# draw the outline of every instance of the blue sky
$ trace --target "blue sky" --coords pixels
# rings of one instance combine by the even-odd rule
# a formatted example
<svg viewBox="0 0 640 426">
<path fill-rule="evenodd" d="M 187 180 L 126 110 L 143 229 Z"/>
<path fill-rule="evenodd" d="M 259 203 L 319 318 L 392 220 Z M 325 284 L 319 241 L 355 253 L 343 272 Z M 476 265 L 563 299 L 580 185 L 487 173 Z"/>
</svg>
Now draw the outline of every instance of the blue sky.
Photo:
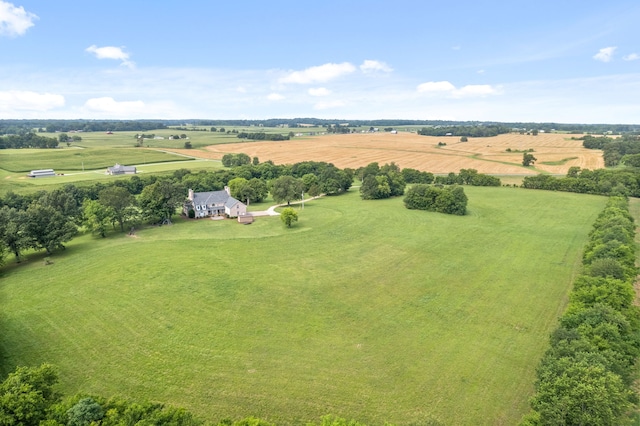
<svg viewBox="0 0 640 426">
<path fill-rule="evenodd" d="M 286 0 L 238 1 L 101 0 L 81 2 L 68 0 L 0 0 L 0 118 L 175 119 L 254 119 L 308 117 L 350 119 L 431 119 L 584 123 L 640 123 L 640 2 L 634 1 L 555 0 L 467 1 Z"/>
</svg>

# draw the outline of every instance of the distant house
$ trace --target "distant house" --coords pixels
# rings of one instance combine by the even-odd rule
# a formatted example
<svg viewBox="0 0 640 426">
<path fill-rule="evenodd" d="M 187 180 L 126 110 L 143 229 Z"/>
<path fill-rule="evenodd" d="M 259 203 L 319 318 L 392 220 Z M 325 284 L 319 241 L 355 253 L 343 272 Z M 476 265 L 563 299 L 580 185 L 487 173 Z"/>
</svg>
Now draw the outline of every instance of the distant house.
<svg viewBox="0 0 640 426">
<path fill-rule="evenodd" d="M 136 174 L 137 170 L 135 166 L 127 166 L 121 165 L 116 163 L 116 165 L 112 167 L 108 167 L 107 170 L 107 174 L 112 175 L 134 174 Z"/>
<path fill-rule="evenodd" d="M 220 216 L 237 217 L 246 215 L 247 211 L 247 206 L 230 195 L 229 187 L 225 187 L 225 189 L 220 191 L 202 192 L 195 192 L 190 188 L 188 192 L 188 198 L 183 207 L 183 213 L 187 216 L 190 210 L 194 210 L 196 218 Z"/>
<path fill-rule="evenodd" d="M 55 173 L 53 169 L 43 169 L 39 170 L 31 170 L 29 174 L 26 176 L 34 178 L 41 177 L 48 177 L 55 176 Z"/>
</svg>

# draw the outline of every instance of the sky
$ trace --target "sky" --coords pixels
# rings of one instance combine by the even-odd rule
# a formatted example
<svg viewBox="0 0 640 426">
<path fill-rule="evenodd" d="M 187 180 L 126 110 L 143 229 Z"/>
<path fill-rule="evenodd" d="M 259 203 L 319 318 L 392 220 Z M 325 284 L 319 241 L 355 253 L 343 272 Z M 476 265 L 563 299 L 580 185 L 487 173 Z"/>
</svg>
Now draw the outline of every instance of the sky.
<svg viewBox="0 0 640 426">
<path fill-rule="evenodd" d="M 72 0 L 0 0 L 0 119 L 257 119 L 311 117 L 330 119 L 392 119 L 631 124 L 640 124 L 640 3 L 636 0 L 477 0 L 471 1 L 393 0 L 246 0 L 242 1 L 170 0 Z"/>
</svg>

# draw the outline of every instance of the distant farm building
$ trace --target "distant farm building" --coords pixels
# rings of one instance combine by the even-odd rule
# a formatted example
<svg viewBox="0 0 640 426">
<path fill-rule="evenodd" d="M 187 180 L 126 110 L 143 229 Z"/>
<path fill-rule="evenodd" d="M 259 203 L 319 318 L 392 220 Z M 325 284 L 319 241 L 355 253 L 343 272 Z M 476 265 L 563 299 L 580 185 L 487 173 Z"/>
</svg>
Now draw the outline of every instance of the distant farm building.
<svg viewBox="0 0 640 426">
<path fill-rule="evenodd" d="M 28 175 L 28 177 L 36 178 L 39 177 L 48 177 L 55 176 L 55 173 L 53 169 L 44 169 L 40 170 L 32 170 Z"/>
<path fill-rule="evenodd" d="M 115 165 L 115 166 L 107 168 L 107 174 L 112 175 L 134 174 L 138 173 L 136 167 L 132 166 L 125 166 L 118 164 Z"/>
<path fill-rule="evenodd" d="M 195 214 L 195 218 L 212 217 L 218 216 L 237 217 L 243 216 L 247 214 L 247 206 L 230 195 L 229 187 L 225 187 L 223 191 L 199 192 L 195 192 L 190 188 L 188 192 L 188 199 L 183 207 L 183 213 L 188 216 L 189 210 L 193 210 Z"/>
</svg>

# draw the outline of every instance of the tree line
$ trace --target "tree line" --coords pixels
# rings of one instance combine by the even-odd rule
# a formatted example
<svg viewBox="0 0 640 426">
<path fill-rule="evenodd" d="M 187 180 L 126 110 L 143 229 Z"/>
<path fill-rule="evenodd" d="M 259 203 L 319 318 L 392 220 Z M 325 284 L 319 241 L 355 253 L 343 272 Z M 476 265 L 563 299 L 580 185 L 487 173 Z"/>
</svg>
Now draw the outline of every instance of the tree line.
<svg viewBox="0 0 640 426">
<path fill-rule="evenodd" d="M 583 272 L 575 281 L 569 297 L 569 304 L 560 319 L 558 327 L 550 336 L 550 347 L 544 355 L 537 370 L 536 391 L 530 402 L 532 410 L 522 421 L 522 426 L 557 425 L 616 425 L 629 423 L 630 411 L 638 398 L 635 392 L 636 362 L 640 352 L 640 310 L 634 305 L 635 293 L 633 287 L 637 272 L 635 264 L 635 224 L 628 210 L 628 201 L 622 197 L 612 197 L 596 220 L 583 253 Z"/>
<path fill-rule="evenodd" d="M 59 143 L 59 139 L 57 138 L 42 136 L 32 132 L 27 132 L 29 133 L 15 134 L 0 137 L 0 149 L 10 149 L 33 148 L 56 148 Z"/>
<path fill-rule="evenodd" d="M 462 125 L 455 125 L 451 126 L 441 126 L 425 127 L 416 132 L 420 135 L 429 136 L 455 136 L 478 137 L 489 137 L 496 136 L 500 134 L 508 133 L 512 132 L 512 128 L 501 125 L 476 125 L 472 126 Z"/>
<path fill-rule="evenodd" d="M 204 420 L 197 417 L 187 410 L 159 403 L 143 402 L 117 397 L 106 398 L 102 396 L 81 394 L 66 397 L 57 391 L 57 385 L 59 381 L 59 374 L 56 368 L 49 364 L 43 364 L 37 367 L 19 367 L 0 384 L 0 424 L 5 425 L 38 426 L 206 426 L 276 426 L 274 423 L 253 417 L 237 420 L 226 418 L 218 420 Z M 311 422 L 305 423 L 309 426 L 367 426 L 363 423 L 335 416 L 328 415 L 321 418 L 319 423 Z M 434 419 L 427 419 L 420 423 L 426 426 L 438 426 L 442 424 Z"/>
<path fill-rule="evenodd" d="M 528 176 L 523 179 L 522 187 L 529 189 L 537 189 L 580 193 L 602 195 L 618 195 L 634 197 L 640 197 L 640 168 L 629 167 L 614 169 L 598 169 L 594 170 L 584 169 L 577 167 L 571 167 L 565 177 L 556 177 L 549 175 L 541 174 L 534 176 Z"/>
<path fill-rule="evenodd" d="M 250 133 L 242 131 L 237 134 L 237 137 L 241 139 L 259 140 L 274 141 L 281 141 L 290 140 L 290 135 L 283 135 L 278 133 L 274 133 L 256 132 Z"/>
<path fill-rule="evenodd" d="M 617 138 L 613 138 L 605 136 L 597 136 L 587 135 L 579 139 L 583 139 L 583 147 L 590 149 L 599 149 L 603 150 L 603 155 L 606 167 L 613 167 L 625 162 L 625 157 L 640 154 L 640 136 L 628 134 Z"/>
</svg>

